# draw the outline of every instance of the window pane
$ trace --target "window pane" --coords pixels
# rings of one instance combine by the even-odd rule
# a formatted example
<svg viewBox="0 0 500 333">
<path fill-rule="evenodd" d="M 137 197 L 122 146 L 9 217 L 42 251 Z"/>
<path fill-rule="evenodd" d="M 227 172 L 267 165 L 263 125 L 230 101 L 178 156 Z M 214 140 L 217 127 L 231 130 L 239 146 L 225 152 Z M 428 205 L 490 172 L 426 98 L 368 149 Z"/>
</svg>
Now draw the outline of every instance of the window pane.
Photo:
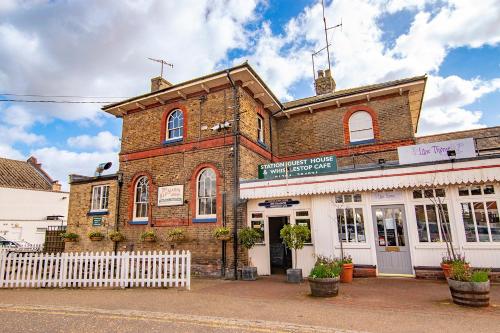
<svg viewBox="0 0 500 333">
<path fill-rule="evenodd" d="M 335 198 L 335 202 L 338 203 L 342 203 L 343 201 L 343 196 L 341 195 L 336 195 Z"/>
<path fill-rule="evenodd" d="M 430 198 L 434 197 L 433 190 L 431 189 L 428 189 L 424 190 L 424 197 L 426 198 Z"/>
<path fill-rule="evenodd" d="M 437 207 L 438 209 L 438 216 L 440 220 L 441 224 L 442 241 L 452 241 L 451 229 L 448 210 L 446 204 L 441 204 L 442 210 L 443 211 L 439 211 L 439 206 Z M 443 216 L 444 213 L 444 218 Z"/>
<path fill-rule="evenodd" d="M 347 238 L 348 242 L 354 242 L 355 240 L 355 230 L 354 220 L 353 209 L 346 209 L 346 214 L 347 234 Z"/>
<path fill-rule="evenodd" d="M 210 214 L 216 214 L 216 199 L 215 197 L 211 197 L 210 202 L 211 202 L 210 209 Z"/>
<path fill-rule="evenodd" d="M 459 187 L 459 196 L 467 196 L 469 195 L 469 191 L 468 187 Z"/>
<path fill-rule="evenodd" d="M 264 243 L 264 238 L 265 240 L 264 233 L 264 220 L 252 220 L 251 223 L 251 228 L 252 228 L 258 232 L 260 236 L 256 243 Z"/>
<path fill-rule="evenodd" d="M 344 195 L 344 202 L 352 202 L 352 195 L 348 194 L 350 195 Z"/>
<path fill-rule="evenodd" d="M 354 202 L 361 202 L 362 200 L 361 194 L 354 194 L 353 199 L 354 197 Z"/>
<path fill-rule="evenodd" d="M 471 204 L 469 203 L 463 203 L 461 204 L 462 208 L 462 217 L 464 225 L 466 240 L 468 242 L 476 242 L 476 236 L 474 224 L 472 214 Z"/>
<path fill-rule="evenodd" d="M 484 206 L 483 202 L 474 202 L 473 204 L 474 210 L 474 214 L 477 226 L 478 235 L 480 243 L 481 242 L 489 242 L 489 237 L 487 224 Z"/>
<path fill-rule="evenodd" d="M 296 214 L 296 216 L 304 217 L 305 216 L 309 216 L 309 212 L 307 211 L 297 211 Z"/>
<path fill-rule="evenodd" d="M 366 240 L 364 226 L 364 222 L 362 210 L 361 208 L 356 208 L 355 211 L 356 222 L 357 240 L 359 242 L 365 242 Z"/>
<path fill-rule="evenodd" d="M 438 226 L 437 220 L 436 209 L 435 205 L 426 205 L 427 218 L 430 237 L 431 242 L 439 242 L 440 240 Z"/>
<path fill-rule="evenodd" d="M 337 209 L 337 220 L 338 226 L 339 240 L 345 241 L 346 240 L 345 223 L 344 214 L 344 210 L 342 209 Z"/>
<path fill-rule="evenodd" d="M 415 199 L 419 199 L 423 197 L 422 194 L 422 190 L 418 189 L 419 190 L 413 190 L 413 198 Z"/>
<path fill-rule="evenodd" d="M 443 189 L 435 189 L 435 193 L 436 197 L 445 197 L 445 190 Z"/>
<path fill-rule="evenodd" d="M 489 222 L 492 240 L 492 241 L 496 242 L 500 242 L 500 222 L 499 213 L 496 200 L 491 202 L 486 202 Z"/>
<path fill-rule="evenodd" d="M 494 186 L 492 185 L 485 185 L 483 189 L 485 195 L 486 194 L 494 194 Z"/>
<path fill-rule="evenodd" d="M 479 195 L 483 194 L 481 192 L 481 187 L 479 186 L 472 186 L 470 187 L 471 195 Z"/>
<path fill-rule="evenodd" d="M 397 230 L 398 236 L 398 246 L 405 246 L 404 227 L 403 214 L 401 210 L 397 208 L 395 209 L 394 210 L 394 216 L 396 223 Z"/>
<path fill-rule="evenodd" d="M 252 213 L 252 218 L 261 218 L 263 217 L 263 213 Z"/>
<path fill-rule="evenodd" d="M 385 230 L 383 217 L 383 213 L 381 209 L 377 209 L 375 213 L 376 221 L 377 225 L 378 241 L 378 245 L 381 246 L 387 246 L 387 244 L 385 234 Z"/>
<path fill-rule="evenodd" d="M 311 232 L 310 224 L 310 220 L 308 219 L 297 219 L 296 222 L 297 225 L 306 226 Z M 306 241 L 306 243 L 311 243 L 311 236 L 310 234 Z"/>
<path fill-rule="evenodd" d="M 419 238 L 420 243 L 421 242 L 428 242 L 427 226 L 426 223 L 424 210 L 424 206 L 422 205 L 418 205 L 416 206 L 415 207 L 415 211 L 417 226 Z"/>
</svg>

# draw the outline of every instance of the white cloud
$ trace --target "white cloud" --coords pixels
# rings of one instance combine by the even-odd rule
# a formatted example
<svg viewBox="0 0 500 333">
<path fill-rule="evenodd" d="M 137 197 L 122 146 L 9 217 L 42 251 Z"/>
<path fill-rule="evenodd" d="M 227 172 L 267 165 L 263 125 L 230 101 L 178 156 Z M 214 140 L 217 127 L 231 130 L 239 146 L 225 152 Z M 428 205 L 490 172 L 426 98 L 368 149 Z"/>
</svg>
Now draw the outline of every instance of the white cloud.
<svg viewBox="0 0 500 333">
<path fill-rule="evenodd" d="M 90 176 L 93 176 L 96 168 L 99 163 L 111 161 L 113 164 L 112 168 L 105 172 L 112 173 L 118 171 L 118 154 L 115 152 L 97 152 L 87 153 L 89 152 L 78 153 L 66 150 L 61 150 L 55 147 L 46 147 L 31 151 L 30 155 L 35 156 L 42 165 L 43 169 L 55 180 L 59 180 L 63 186 L 63 189 L 68 190 L 68 178 L 69 174 L 78 174 Z"/>
<path fill-rule="evenodd" d="M 25 159 L 24 158 L 23 154 L 9 145 L 0 142 L 0 157 L 19 160 Z"/>
<path fill-rule="evenodd" d="M 120 142 L 119 138 L 108 131 L 99 132 L 96 136 L 82 135 L 68 138 L 67 142 L 70 147 L 74 149 L 93 149 L 102 152 L 116 152 L 120 146 Z"/>
</svg>

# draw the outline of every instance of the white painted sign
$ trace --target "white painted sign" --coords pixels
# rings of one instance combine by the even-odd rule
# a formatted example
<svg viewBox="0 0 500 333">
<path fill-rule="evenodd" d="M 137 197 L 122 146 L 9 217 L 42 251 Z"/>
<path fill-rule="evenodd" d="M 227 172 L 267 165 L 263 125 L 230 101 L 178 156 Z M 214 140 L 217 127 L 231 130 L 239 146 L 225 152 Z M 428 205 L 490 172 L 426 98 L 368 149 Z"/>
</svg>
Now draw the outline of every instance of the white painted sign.
<svg viewBox="0 0 500 333">
<path fill-rule="evenodd" d="M 183 185 L 174 185 L 172 186 L 158 187 L 158 206 L 170 206 L 183 205 L 184 201 L 183 196 Z"/>
<path fill-rule="evenodd" d="M 451 160 L 447 153 L 450 150 L 454 150 L 456 154 L 455 159 L 476 157 L 476 152 L 473 138 L 462 139 L 445 141 L 408 146 L 398 147 L 399 164 L 410 164 L 446 160 Z"/>
<path fill-rule="evenodd" d="M 398 191 L 378 191 L 376 192 L 372 192 L 372 201 L 378 202 L 381 201 L 400 201 L 403 199 L 402 194 L 402 192 Z"/>
</svg>

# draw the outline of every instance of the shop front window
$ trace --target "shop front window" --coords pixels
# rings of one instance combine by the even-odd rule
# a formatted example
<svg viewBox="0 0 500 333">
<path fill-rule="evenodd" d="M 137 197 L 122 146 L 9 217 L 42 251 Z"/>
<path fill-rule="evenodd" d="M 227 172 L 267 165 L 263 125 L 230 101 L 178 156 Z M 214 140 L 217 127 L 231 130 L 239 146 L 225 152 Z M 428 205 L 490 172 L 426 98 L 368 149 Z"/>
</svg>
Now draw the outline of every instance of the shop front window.
<svg viewBox="0 0 500 333">
<path fill-rule="evenodd" d="M 366 242 L 365 231 L 363 213 L 362 208 L 341 208 L 336 210 L 339 241 L 354 243 Z"/>
<path fill-rule="evenodd" d="M 448 209 L 446 204 L 436 205 L 431 204 L 429 205 L 415 205 L 415 213 L 418 232 L 420 242 L 442 242 L 451 240 L 451 231 L 449 223 Z"/>
<path fill-rule="evenodd" d="M 465 202 L 461 203 L 462 213 L 462 218 L 464 225 L 465 234 L 467 242 L 500 242 L 500 222 L 498 209 L 498 205 L 496 201 L 484 201 L 478 202 Z"/>
<path fill-rule="evenodd" d="M 311 224 L 310 220 L 309 211 L 296 211 L 295 214 L 295 224 L 298 225 L 304 226 L 308 228 L 310 232 L 309 238 L 306 240 L 306 244 L 311 244 L 312 242 Z"/>
<path fill-rule="evenodd" d="M 263 244 L 265 241 L 265 233 L 264 222 L 263 213 L 259 212 L 257 213 L 251 213 L 251 228 L 255 230 L 259 233 L 260 237 L 258 241 L 255 243 L 259 244 Z"/>
</svg>

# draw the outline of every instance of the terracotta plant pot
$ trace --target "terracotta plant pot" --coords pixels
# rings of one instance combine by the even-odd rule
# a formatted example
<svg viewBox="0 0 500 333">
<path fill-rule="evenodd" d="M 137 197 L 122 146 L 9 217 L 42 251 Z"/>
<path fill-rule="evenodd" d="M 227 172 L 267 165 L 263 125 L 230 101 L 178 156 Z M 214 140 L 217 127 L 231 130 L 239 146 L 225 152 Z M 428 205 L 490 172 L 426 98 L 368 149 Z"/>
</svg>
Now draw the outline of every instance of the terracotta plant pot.
<svg viewBox="0 0 500 333">
<path fill-rule="evenodd" d="M 451 274 L 451 264 L 441 263 L 441 267 L 443 271 L 444 275 L 446 279 L 450 278 Z M 467 269 L 469 269 L 469 265 L 467 264 L 466 264 L 463 266 Z"/>
<path fill-rule="evenodd" d="M 490 281 L 484 282 L 468 282 L 458 281 L 448 278 L 448 283 L 453 301 L 456 304 L 464 306 L 477 307 L 485 307 L 489 306 Z"/>
<path fill-rule="evenodd" d="M 340 281 L 343 283 L 351 283 L 353 279 L 353 272 L 354 264 L 350 263 L 345 263 L 347 264 L 343 264 L 342 271 L 340 277 Z"/>
<path fill-rule="evenodd" d="M 156 237 L 154 236 L 147 236 L 143 238 L 143 241 L 146 242 L 152 242 L 156 241 Z"/>
<path fill-rule="evenodd" d="M 309 278 L 308 280 L 311 291 L 311 295 L 317 297 L 331 297 L 339 295 L 338 294 L 340 277 L 334 278 Z"/>
</svg>

